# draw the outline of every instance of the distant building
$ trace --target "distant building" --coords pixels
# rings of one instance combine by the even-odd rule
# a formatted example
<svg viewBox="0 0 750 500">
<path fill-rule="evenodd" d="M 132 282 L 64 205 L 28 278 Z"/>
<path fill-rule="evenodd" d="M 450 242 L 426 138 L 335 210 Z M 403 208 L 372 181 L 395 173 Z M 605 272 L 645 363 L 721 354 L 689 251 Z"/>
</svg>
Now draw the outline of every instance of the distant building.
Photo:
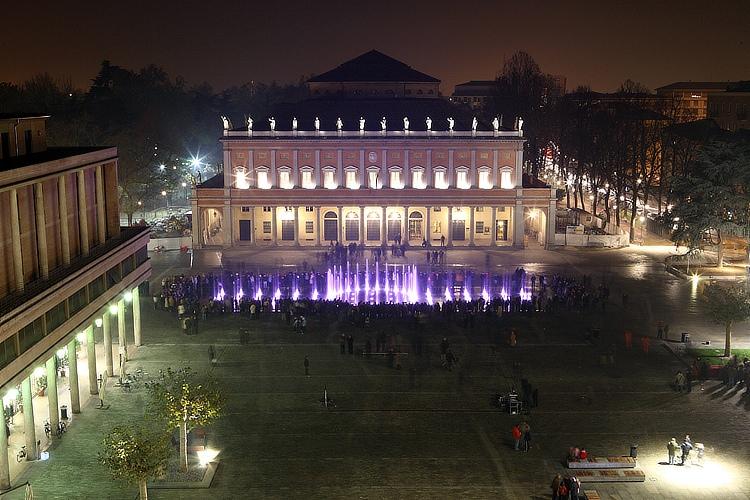
<svg viewBox="0 0 750 500">
<path fill-rule="evenodd" d="M 656 89 L 657 95 L 669 99 L 673 101 L 674 116 L 676 123 L 682 123 L 697 120 L 701 120 L 708 117 L 708 99 L 710 95 L 726 91 L 733 82 L 689 82 L 676 82 Z"/>
<path fill-rule="evenodd" d="M 5 409 L 24 412 L 15 416 L 10 432 L 24 435 L 28 461 L 38 459 L 37 430 L 47 418 L 54 430 L 65 405 L 73 414 L 81 411 L 81 391 L 94 395 L 98 393 L 97 377 L 104 373 L 114 374 L 112 335 L 115 326 L 123 359 L 127 356 L 125 338 L 132 329 L 136 345 L 140 343 L 139 285 L 149 277 L 151 269 L 147 256 L 148 228 L 121 228 L 118 198 L 118 153 L 115 147 L 46 147 L 46 114 L 2 114 L 0 118 L 0 393 L 4 402 L 0 406 L 0 422 L 6 422 Z M 8 460 L 0 461 L 0 490 L 8 489 Z M 33 394 L 37 407 L 42 400 L 49 409 L 34 417 Z M 125 314 L 132 304 L 133 324 L 126 327 Z M 97 365 L 96 349 L 103 353 L 104 362 Z M 7 439 L 2 454 L 8 455 Z M 111 316 L 110 307 L 117 313 Z"/>
<path fill-rule="evenodd" d="M 278 105 L 270 117 L 254 116 L 252 131 L 247 126 L 225 131 L 221 140 L 224 151 L 223 173 L 198 185 L 193 198 L 193 248 L 291 247 L 320 248 L 335 242 L 373 248 L 400 242 L 412 246 L 523 246 L 525 231 L 535 234 L 542 245 L 554 241 L 555 189 L 523 174 L 523 133 L 477 121 L 473 131 L 473 112 L 437 96 L 438 80 L 374 50 L 308 81 L 312 97 L 299 103 Z"/>
<path fill-rule="evenodd" d="M 497 84 L 495 80 L 475 80 L 456 85 L 453 93 L 450 98 L 452 102 L 466 105 L 474 109 L 483 109 L 486 105 L 490 104 L 492 100 L 497 93 Z"/>
<path fill-rule="evenodd" d="M 743 129 L 750 130 L 750 82 L 741 82 L 730 87 L 727 91 L 723 92 L 711 93 L 708 98 L 708 116 L 714 119 L 721 128 L 734 132 Z"/>
</svg>

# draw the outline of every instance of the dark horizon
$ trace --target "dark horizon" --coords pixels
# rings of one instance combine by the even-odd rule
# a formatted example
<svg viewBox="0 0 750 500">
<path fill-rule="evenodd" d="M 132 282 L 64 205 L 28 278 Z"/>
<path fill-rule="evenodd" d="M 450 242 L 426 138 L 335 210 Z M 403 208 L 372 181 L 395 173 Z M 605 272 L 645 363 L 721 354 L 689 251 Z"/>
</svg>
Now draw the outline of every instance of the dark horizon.
<svg viewBox="0 0 750 500">
<path fill-rule="evenodd" d="M 22 40 L 16 51 L 5 49 L 0 56 L 0 80 L 18 83 L 45 71 L 57 78 L 70 78 L 77 88 L 86 89 L 104 59 L 134 71 L 151 63 L 164 68 L 171 77 L 182 76 L 191 86 L 207 82 L 216 90 L 249 82 L 295 82 L 302 76 L 316 75 L 371 49 L 379 50 L 441 80 L 441 92 L 448 96 L 458 82 L 494 78 L 507 58 L 519 50 L 527 51 L 546 73 L 566 76 L 568 91 L 585 84 L 598 91 L 614 91 L 626 78 L 641 82 L 651 89 L 677 81 L 724 81 L 750 79 L 750 3 L 739 0 L 718 1 L 710 9 L 685 3 L 636 1 L 603 9 L 601 2 L 582 1 L 548 5 L 544 2 L 478 2 L 477 6 L 460 10 L 451 2 L 414 2 L 408 10 L 393 1 L 357 6 L 341 1 L 327 2 L 325 6 L 291 1 L 281 5 L 240 5 L 209 8 L 202 2 L 189 0 L 156 10 L 118 4 L 98 5 L 88 1 L 70 5 L 47 1 L 15 6 L 14 22 L 6 27 L 4 40 Z"/>
</svg>

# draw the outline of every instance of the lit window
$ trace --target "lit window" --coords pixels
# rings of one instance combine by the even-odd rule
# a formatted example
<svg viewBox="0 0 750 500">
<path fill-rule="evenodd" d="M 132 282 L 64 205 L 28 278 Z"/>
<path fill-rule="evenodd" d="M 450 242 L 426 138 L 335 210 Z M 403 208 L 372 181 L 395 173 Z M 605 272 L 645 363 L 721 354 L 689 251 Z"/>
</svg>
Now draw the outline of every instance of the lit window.
<svg viewBox="0 0 750 500">
<path fill-rule="evenodd" d="M 268 189 L 271 187 L 269 182 L 268 179 L 268 172 L 263 170 L 257 172 L 257 176 L 258 188 L 263 189 Z"/>
<path fill-rule="evenodd" d="M 424 181 L 424 173 L 421 169 L 419 170 L 414 170 L 412 173 L 412 187 L 419 189 L 423 189 L 426 187 Z"/>
<path fill-rule="evenodd" d="M 315 184 L 313 180 L 313 172 L 309 170 L 302 170 L 302 187 L 306 189 L 311 189 L 315 188 Z"/>
<path fill-rule="evenodd" d="M 242 205 L 241 210 L 243 213 L 247 213 L 251 211 L 250 208 L 250 206 L 243 206 Z"/>
<path fill-rule="evenodd" d="M 359 186 L 357 182 L 357 172 L 353 170 L 350 170 L 346 172 L 346 182 L 345 184 L 348 189 L 357 189 L 360 187 Z"/>
<path fill-rule="evenodd" d="M 467 189 L 470 187 L 468 179 L 468 170 L 462 169 L 457 171 L 457 187 L 460 189 Z"/>
<path fill-rule="evenodd" d="M 335 178 L 335 172 L 332 170 L 328 170 L 324 172 L 324 187 L 327 189 L 337 189 L 337 184 Z"/>
<path fill-rule="evenodd" d="M 290 170 L 281 170 L 279 174 L 279 184 L 282 189 L 291 189 L 293 186 L 291 181 Z"/>
<path fill-rule="evenodd" d="M 378 172 L 375 170 L 371 170 L 373 171 L 369 171 L 368 175 L 369 179 L 369 187 L 373 189 L 379 189 L 378 176 Z"/>
<path fill-rule="evenodd" d="M 398 171 L 394 171 L 390 172 L 390 182 L 389 184 L 391 188 L 395 189 L 399 189 L 403 188 L 403 185 L 401 181 L 401 173 Z"/>
<path fill-rule="evenodd" d="M 235 168 L 236 176 L 236 180 L 235 185 L 237 189 L 248 189 L 250 186 L 249 180 L 247 176 L 247 170 L 243 166 L 239 166 Z"/>
<path fill-rule="evenodd" d="M 436 170 L 434 173 L 434 187 L 438 189 L 448 189 L 448 184 L 446 180 L 446 174 L 444 170 Z"/>
<path fill-rule="evenodd" d="M 492 189 L 492 184 L 490 180 L 490 172 L 487 170 L 479 170 L 479 187 L 482 189 Z"/>
<path fill-rule="evenodd" d="M 504 189 L 513 189 L 514 187 L 512 180 L 512 175 L 510 170 L 503 170 L 501 173 L 501 188 Z"/>
</svg>

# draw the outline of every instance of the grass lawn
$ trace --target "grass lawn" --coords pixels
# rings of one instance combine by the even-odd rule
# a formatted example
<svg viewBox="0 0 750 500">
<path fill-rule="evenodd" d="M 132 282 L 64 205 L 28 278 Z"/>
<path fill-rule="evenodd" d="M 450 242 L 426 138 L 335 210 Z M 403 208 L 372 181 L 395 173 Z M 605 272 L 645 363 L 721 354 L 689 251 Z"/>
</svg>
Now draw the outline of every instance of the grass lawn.
<svg viewBox="0 0 750 500">
<path fill-rule="evenodd" d="M 691 356 L 696 357 L 706 358 L 709 364 L 714 365 L 723 365 L 728 362 L 728 358 L 724 358 L 724 347 L 720 348 L 694 348 L 687 351 Z M 750 359 L 750 349 L 732 349 L 732 352 L 740 361 L 746 357 Z"/>
</svg>

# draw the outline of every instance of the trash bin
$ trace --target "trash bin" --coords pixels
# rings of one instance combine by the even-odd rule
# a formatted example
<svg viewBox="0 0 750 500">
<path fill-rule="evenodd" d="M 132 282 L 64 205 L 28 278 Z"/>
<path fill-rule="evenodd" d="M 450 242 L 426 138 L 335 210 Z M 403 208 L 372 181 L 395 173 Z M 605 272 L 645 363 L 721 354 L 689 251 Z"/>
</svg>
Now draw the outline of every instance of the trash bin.
<svg viewBox="0 0 750 500">
<path fill-rule="evenodd" d="M 68 420 L 68 408 L 66 405 L 62 405 L 60 408 L 60 415 L 62 420 Z"/>
<path fill-rule="evenodd" d="M 637 456 L 638 445 L 636 444 L 631 444 L 630 449 L 630 457 L 635 459 Z"/>
<path fill-rule="evenodd" d="M 684 343 L 688 343 L 690 340 L 690 334 L 686 332 L 682 332 L 681 335 L 681 342 Z"/>
</svg>

